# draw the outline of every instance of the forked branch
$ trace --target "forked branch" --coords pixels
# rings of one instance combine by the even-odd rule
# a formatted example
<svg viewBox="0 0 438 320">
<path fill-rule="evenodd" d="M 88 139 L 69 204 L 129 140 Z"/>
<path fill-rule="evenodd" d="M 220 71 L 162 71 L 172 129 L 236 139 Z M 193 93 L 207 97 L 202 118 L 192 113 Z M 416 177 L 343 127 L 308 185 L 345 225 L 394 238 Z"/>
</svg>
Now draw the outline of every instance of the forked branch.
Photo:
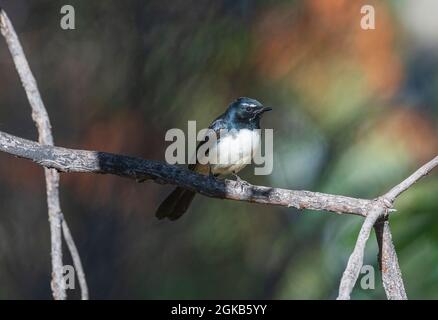
<svg viewBox="0 0 438 320">
<path fill-rule="evenodd" d="M 51 286 L 54 299 L 58 300 L 62 300 L 66 299 L 66 294 L 63 277 L 62 228 L 67 232 L 66 236 L 68 240 L 68 247 L 72 256 L 79 280 L 82 291 L 82 299 L 88 299 L 88 292 L 81 262 L 72 237 L 68 228 L 67 222 L 63 219 L 59 197 L 59 174 L 56 170 L 44 168 L 45 172 L 48 210 L 50 226 L 51 238 L 52 277 Z M 32 110 L 32 117 L 38 130 L 39 142 L 43 145 L 53 145 L 54 143 L 49 117 L 38 89 L 36 81 L 32 73 L 16 33 L 5 11 L 0 8 L 0 31 L 5 39 L 30 105 Z"/>
</svg>

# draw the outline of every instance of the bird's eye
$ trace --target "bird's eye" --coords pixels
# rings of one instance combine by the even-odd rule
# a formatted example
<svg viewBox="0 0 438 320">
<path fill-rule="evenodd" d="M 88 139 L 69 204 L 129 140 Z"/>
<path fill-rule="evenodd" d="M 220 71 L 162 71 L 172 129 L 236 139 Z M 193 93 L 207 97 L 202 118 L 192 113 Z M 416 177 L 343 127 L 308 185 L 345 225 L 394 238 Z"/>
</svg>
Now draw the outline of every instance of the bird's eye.
<svg viewBox="0 0 438 320">
<path fill-rule="evenodd" d="M 246 107 L 246 111 L 251 111 L 252 108 L 250 107 Z"/>
</svg>

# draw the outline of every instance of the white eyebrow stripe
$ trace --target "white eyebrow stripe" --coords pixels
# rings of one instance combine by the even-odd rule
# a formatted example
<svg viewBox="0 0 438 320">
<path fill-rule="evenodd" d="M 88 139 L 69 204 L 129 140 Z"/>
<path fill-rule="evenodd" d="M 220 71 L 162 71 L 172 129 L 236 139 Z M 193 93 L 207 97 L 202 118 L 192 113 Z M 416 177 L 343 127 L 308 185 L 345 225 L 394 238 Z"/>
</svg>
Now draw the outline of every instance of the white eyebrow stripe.
<svg viewBox="0 0 438 320">
<path fill-rule="evenodd" d="M 242 103 L 243 106 L 249 106 L 254 107 L 257 105 L 253 104 L 247 103 Z"/>
</svg>

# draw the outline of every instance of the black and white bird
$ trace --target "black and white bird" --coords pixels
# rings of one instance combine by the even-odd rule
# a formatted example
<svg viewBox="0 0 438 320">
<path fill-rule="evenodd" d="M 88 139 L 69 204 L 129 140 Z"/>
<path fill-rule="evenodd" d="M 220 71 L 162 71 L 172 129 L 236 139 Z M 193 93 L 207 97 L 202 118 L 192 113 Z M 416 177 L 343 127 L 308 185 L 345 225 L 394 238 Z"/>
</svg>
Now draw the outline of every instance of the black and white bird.
<svg viewBox="0 0 438 320">
<path fill-rule="evenodd" d="M 260 120 L 263 113 L 272 110 L 272 108 L 263 106 L 259 101 L 249 98 L 241 97 L 230 104 L 225 112 L 213 121 L 209 127 L 216 135 L 216 140 L 210 145 L 208 154 L 214 154 L 217 160 L 207 164 L 200 164 L 206 162 L 198 159 L 195 164 L 189 165 L 189 169 L 205 175 L 211 174 L 215 176 L 223 176 L 233 174 L 239 179 L 236 174 L 248 164 L 249 164 L 260 147 L 261 141 L 260 130 Z M 195 195 L 195 192 L 179 187 L 177 187 L 161 204 L 157 210 L 156 215 L 159 219 L 167 218 L 171 220 L 175 220 L 182 216 L 187 210 Z M 199 143 L 197 149 L 204 144 L 207 140 Z"/>
</svg>

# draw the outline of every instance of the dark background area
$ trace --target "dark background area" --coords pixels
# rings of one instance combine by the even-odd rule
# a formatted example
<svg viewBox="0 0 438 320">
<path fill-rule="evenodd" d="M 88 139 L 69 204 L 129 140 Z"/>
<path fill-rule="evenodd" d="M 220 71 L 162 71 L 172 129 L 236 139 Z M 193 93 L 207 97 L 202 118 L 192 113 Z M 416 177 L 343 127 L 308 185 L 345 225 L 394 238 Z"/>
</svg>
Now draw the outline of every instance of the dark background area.
<svg viewBox="0 0 438 320">
<path fill-rule="evenodd" d="M 50 116 L 56 145 L 126 154 L 164 161 L 165 133 L 170 128 L 187 129 L 187 120 L 197 120 L 198 129 L 204 128 L 238 96 L 249 96 L 275 108 L 263 119 L 262 126 L 274 129 L 274 172 L 268 176 L 254 176 L 252 167 L 244 170 L 242 176 L 250 183 L 371 198 L 381 195 L 438 152 L 438 129 L 438 3 L 432 0 L 411 1 L 228 1 L 47 1 L 0 1 L 16 28 Z M 81 174 L 61 174 L 61 204 L 82 257 L 92 299 L 172 299 L 335 299 L 339 281 L 363 219 L 322 212 L 313 212 L 197 197 L 188 213 L 176 222 L 155 220 L 154 211 L 172 188 L 148 182 L 140 184 L 119 177 Z M 50 238 L 42 168 L 28 161 L 0 153 L 0 299 L 50 299 Z M 396 203 L 397 213 L 391 217 L 393 234 L 409 298 L 438 298 L 438 178 L 436 172 L 402 195 Z M 36 141 L 37 137 L 29 106 L 3 39 L 0 43 L 0 130 Z M 353 298 L 384 298 L 376 261 L 377 245 L 373 234 L 364 261 L 376 269 L 376 290 L 354 289 Z M 360 7 L 372 3 L 376 11 L 376 30 L 360 29 Z M 60 29 L 60 9 L 65 3 L 75 6 L 76 30 Z M 68 292 L 69 297 L 79 298 L 79 289 Z M 64 263 L 72 263 L 65 249 Z"/>
</svg>

